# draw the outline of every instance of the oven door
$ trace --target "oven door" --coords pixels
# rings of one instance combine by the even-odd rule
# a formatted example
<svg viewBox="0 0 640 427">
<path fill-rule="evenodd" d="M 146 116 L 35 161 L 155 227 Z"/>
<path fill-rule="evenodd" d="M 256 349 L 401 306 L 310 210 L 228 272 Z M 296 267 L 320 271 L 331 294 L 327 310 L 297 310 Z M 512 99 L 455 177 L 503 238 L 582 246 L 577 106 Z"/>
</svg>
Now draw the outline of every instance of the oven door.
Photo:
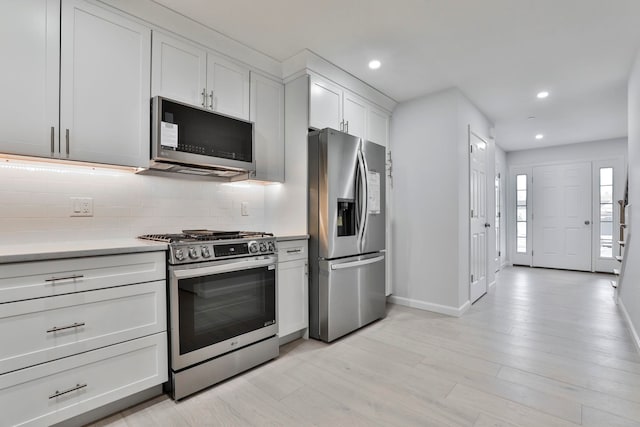
<svg viewBox="0 0 640 427">
<path fill-rule="evenodd" d="M 171 367 L 175 371 L 243 347 L 277 334 L 276 314 L 276 256 L 260 256 L 256 257 L 169 267 L 169 298 L 171 349 Z"/>
</svg>

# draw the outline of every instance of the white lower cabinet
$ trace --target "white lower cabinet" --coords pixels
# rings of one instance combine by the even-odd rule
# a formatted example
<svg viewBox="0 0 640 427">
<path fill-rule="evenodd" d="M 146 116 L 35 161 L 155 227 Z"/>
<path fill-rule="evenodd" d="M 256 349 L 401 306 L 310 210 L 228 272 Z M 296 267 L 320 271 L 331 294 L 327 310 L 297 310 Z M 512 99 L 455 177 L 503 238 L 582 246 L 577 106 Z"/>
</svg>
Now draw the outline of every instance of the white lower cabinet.
<svg viewBox="0 0 640 427">
<path fill-rule="evenodd" d="M 302 240 L 277 242 L 278 252 L 278 333 L 281 338 L 308 328 L 308 271 L 307 240 Z"/>
<path fill-rule="evenodd" d="M 7 372 L 79 353 L 166 330 L 166 284 L 164 280 L 136 285 L 104 289 L 88 292 L 82 292 L 48 298 L 41 298 L 4 304 L 0 313 L 0 334 L 3 338 L 3 344 L 0 348 L 0 372 Z"/>
<path fill-rule="evenodd" d="M 168 375 L 166 320 L 166 276 L 164 251 L 149 252 L 10 263 L 0 265 L 0 334 L 3 342 L 0 348 L 0 399 L 2 412 L 1 425 L 49 426 L 166 382 Z"/>
<path fill-rule="evenodd" d="M 65 420 L 119 399 L 167 381 L 167 346 L 166 335 L 162 333 L 144 337 L 9 373 L 0 376 L 0 400 L 2 404 L 2 425 L 47 426 Z"/>
</svg>

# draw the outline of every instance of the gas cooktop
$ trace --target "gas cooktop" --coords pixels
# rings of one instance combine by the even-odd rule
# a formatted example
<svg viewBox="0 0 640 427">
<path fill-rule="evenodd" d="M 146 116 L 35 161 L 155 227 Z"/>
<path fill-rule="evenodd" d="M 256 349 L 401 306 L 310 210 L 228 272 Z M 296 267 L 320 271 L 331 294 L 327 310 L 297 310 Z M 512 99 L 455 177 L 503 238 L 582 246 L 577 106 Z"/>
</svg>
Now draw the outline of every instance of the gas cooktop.
<svg viewBox="0 0 640 427">
<path fill-rule="evenodd" d="M 199 230 L 182 230 L 182 233 L 168 234 L 152 234 L 139 236 L 139 238 L 143 239 L 166 242 L 167 243 L 178 243 L 202 241 L 212 241 L 230 239 L 250 239 L 272 237 L 274 234 L 261 232 L 239 231 L 223 231 L 198 229 Z"/>
<path fill-rule="evenodd" d="M 151 234 L 138 236 L 142 239 L 164 242 L 169 244 L 169 255 L 168 260 L 169 264 L 181 264 L 260 255 L 266 255 L 275 253 L 275 239 L 272 233 L 244 231 L 222 231 L 198 229 L 196 230 L 182 230 L 182 233 L 166 234 Z"/>
</svg>

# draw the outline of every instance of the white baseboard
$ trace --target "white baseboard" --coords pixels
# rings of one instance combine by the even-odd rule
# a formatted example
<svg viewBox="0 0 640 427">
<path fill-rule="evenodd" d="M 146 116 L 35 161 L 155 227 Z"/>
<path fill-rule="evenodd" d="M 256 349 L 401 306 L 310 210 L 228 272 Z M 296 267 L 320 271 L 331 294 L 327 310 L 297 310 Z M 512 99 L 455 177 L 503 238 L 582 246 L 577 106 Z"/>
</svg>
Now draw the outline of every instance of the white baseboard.
<svg viewBox="0 0 640 427">
<path fill-rule="evenodd" d="M 417 300 L 392 295 L 387 298 L 389 302 L 400 305 L 443 314 L 455 317 L 460 317 L 470 308 L 471 304 L 469 301 L 465 302 L 462 306 L 458 307 L 448 306 Z"/>
<path fill-rule="evenodd" d="M 496 281 L 495 280 L 493 281 L 490 283 L 489 282 L 488 289 L 489 289 L 496 285 Z"/>
<path fill-rule="evenodd" d="M 638 351 L 640 352 L 640 337 L 637 332 L 626 309 L 622 300 L 618 298 L 618 304 L 621 309 L 630 331 L 634 342 Z"/>
</svg>

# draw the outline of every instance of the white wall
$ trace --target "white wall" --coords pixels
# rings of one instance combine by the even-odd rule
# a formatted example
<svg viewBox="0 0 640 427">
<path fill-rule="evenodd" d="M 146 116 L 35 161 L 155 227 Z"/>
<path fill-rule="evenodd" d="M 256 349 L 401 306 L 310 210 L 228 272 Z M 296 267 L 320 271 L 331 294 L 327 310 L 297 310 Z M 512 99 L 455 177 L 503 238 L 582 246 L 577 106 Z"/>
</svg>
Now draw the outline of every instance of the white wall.
<svg viewBox="0 0 640 427">
<path fill-rule="evenodd" d="M 619 291 L 619 301 L 626 314 L 636 342 L 640 349 L 640 339 L 638 335 L 640 331 L 640 265 L 637 261 L 640 257 L 640 217 L 640 55 L 639 53 L 630 76 L 628 98 L 629 129 L 628 136 L 628 162 L 629 182 L 630 226 L 627 231 L 627 239 L 630 243 L 625 254 L 627 260 L 624 273 Z"/>
<path fill-rule="evenodd" d="M 93 239 L 130 238 L 141 234 L 175 232 L 189 228 L 232 229 L 264 231 L 270 231 L 264 219 L 264 186 L 242 183 L 232 184 L 180 178 L 176 175 L 169 177 L 136 175 L 131 172 L 113 169 L 3 159 L 0 164 L 0 244 L 66 241 Z M 94 201 L 94 217 L 70 217 L 71 206 L 69 197 L 92 197 Z M 241 216 L 240 203 L 246 201 L 249 205 L 249 216 Z"/>
<path fill-rule="evenodd" d="M 394 110 L 390 132 L 394 163 L 393 234 L 393 295 L 391 300 L 398 303 L 449 314 L 459 314 L 468 300 L 469 282 L 469 250 L 468 138 L 467 127 L 469 123 L 478 134 L 488 136 L 488 122 L 457 89 L 451 89 L 400 104 Z"/>
<path fill-rule="evenodd" d="M 627 138 L 619 138 L 610 140 L 586 142 L 552 147 L 547 147 L 536 149 L 513 151 L 507 153 L 507 162 L 508 166 L 530 165 L 556 163 L 568 162 L 584 160 L 589 161 L 597 159 L 601 159 L 621 157 L 626 157 L 627 153 Z"/>
<path fill-rule="evenodd" d="M 495 147 L 495 174 L 500 175 L 501 187 L 501 221 L 500 225 L 501 229 L 500 240 L 501 253 L 496 268 L 501 268 L 508 262 L 507 239 L 507 190 L 508 173 L 507 162 L 507 157 L 506 152 L 497 145 Z"/>
</svg>

